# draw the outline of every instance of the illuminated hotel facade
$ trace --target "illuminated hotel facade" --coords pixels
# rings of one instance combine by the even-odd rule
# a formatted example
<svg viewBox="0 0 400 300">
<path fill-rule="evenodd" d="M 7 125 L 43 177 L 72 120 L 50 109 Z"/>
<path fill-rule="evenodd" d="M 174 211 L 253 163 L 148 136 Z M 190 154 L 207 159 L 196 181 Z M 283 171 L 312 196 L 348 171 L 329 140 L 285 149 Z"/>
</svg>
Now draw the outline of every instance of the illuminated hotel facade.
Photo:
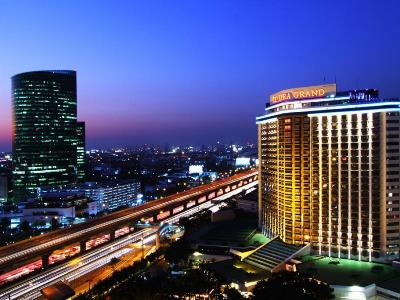
<svg viewBox="0 0 400 300">
<path fill-rule="evenodd" d="M 257 118 L 259 146 L 259 224 L 265 234 L 271 237 L 279 235 L 285 243 L 300 245 L 311 243 L 314 253 L 334 257 L 356 259 L 369 261 L 394 257 L 398 257 L 400 244 L 400 212 L 399 208 L 400 194 L 400 100 L 387 100 L 379 99 L 377 90 L 360 90 L 337 93 L 335 84 L 330 84 L 282 91 L 271 96 L 264 115 Z"/>
</svg>

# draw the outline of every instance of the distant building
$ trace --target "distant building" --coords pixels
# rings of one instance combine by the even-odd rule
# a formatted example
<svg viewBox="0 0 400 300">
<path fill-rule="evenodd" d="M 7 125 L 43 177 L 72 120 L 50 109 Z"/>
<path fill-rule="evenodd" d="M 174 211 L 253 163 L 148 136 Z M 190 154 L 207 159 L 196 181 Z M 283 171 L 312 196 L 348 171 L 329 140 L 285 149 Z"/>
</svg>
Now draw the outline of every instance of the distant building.
<svg viewBox="0 0 400 300">
<path fill-rule="evenodd" d="M 85 179 L 85 122 L 77 122 L 77 178 L 78 182 L 83 182 Z"/>
<path fill-rule="evenodd" d="M 204 165 L 190 165 L 189 168 L 189 174 L 196 174 L 201 175 L 203 173 Z"/>
<path fill-rule="evenodd" d="M 89 198 L 83 195 L 62 193 L 49 193 L 38 198 L 32 198 L 23 204 L 22 211 L 22 219 L 31 223 L 42 222 L 50 224 L 51 220 L 55 219 L 60 223 L 67 223 L 68 219 L 72 220 L 78 216 L 78 215 L 85 214 L 93 215 L 97 213 L 96 204 Z"/>
<path fill-rule="evenodd" d="M 43 222 L 43 224 L 51 224 L 52 219 L 56 219 L 58 223 L 61 223 L 63 218 L 67 219 L 68 218 L 73 220 L 76 216 L 75 206 L 69 206 L 67 207 L 31 207 L 22 209 L 22 220 L 25 220 L 32 224 Z"/>
<path fill-rule="evenodd" d="M 121 207 L 128 206 L 132 206 L 135 202 L 140 192 L 140 183 L 136 181 L 124 181 L 113 181 L 102 183 L 86 183 L 84 187 L 85 195 L 90 198 L 97 203 L 98 210 L 101 211 L 105 209 L 112 210 Z"/>
<path fill-rule="evenodd" d="M 299 245 L 311 242 L 313 250 L 316 254 L 336 257 L 363 260 L 387 259 L 399 256 L 400 242 L 400 99 L 379 99 L 378 91 L 373 89 L 337 92 L 335 84 L 292 89 L 279 92 L 271 96 L 264 115 L 257 117 L 259 145 L 259 202 L 260 207 L 259 220 L 265 234 L 271 237 L 278 236 L 287 243 Z"/>
<path fill-rule="evenodd" d="M 109 164 L 104 163 L 100 163 L 93 167 L 92 171 L 96 172 L 98 174 L 102 177 L 109 178 L 114 178 L 120 174 L 121 172 L 121 168 L 119 167 L 113 167 Z"/>
<path fill-rule="evenodd" d="M 8 180 L 7 176 L 4 176 L 0 175 L 0 206 L 4 205 L 8 200 Z"/>
<path fill-rule="evenodd" d="M 209 177 L 211 181 L 213 181 L 217 179 L 218 175 L 218 173 L 216 172 L 203 172 L 201 177 L 203 178 L 205 177 Z"/>
<path fill-rule="evenodd" d="M 100 182 L 87 182 L 80 184 L 63 186 L 53 187 L 45 187 L 38 189 L 38 195 L 43 196 L 49 193 L 53 194 L 56 193 L 81 193 L 96 203 L 96 208 L 99 213 L 105 210 L 113 210 L 122 207 L 126 207 L 135 205 L 139 194 L 140 194 L 140 183 L 133 180 L 114 180 L 116 181 Z"/>
<path fill-rule="evenodd" d="M 239 157 L 237 158 L 236 158 L 235 162 L 235 166 L 238 167 L 246 167 L 250 166 L 251 162 L 250 163 L 250 158 L 248 157 Z"/>
<path fill-rule="evenodd" d="M 241 195 L 237 196 L 237 208 L 251 213 L 257 213 L 258 209 L 258 193 L 255 191 L 252 192 L 244 195 Z"/>
<path fill-rule="evenodd" d="M 34 195 L 37 187 L 46 185 L 59 185 L 75 183 L 78 177 L 78 152 L 82 145 L 82 127 L 77 125 L 77 106 L 76 71 L 41 71 L 22 73 L 12 77 L 13 134 L 13 161 L 14 165 L 13 180 L 14 201 L 18 202 Z M 78 149 L 78 131 L 80 138 Z"/>
<path fill-rule="evenodd" d="M 258 205 L 257 201 L 255 201 L 251 199 L 238 199 L 237 202 L 237 208 L 243 210 L 247 212 L 256 213 L 257 213 Z"/>
</svg>

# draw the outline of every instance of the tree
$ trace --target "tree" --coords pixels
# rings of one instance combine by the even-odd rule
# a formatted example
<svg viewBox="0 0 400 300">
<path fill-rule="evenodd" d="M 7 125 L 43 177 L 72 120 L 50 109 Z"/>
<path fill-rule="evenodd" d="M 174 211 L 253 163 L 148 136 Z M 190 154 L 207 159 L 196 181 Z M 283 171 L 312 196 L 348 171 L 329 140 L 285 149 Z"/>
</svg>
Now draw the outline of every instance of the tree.
<svg viewBox="0 0 400 300">
<path fill-rule="evenodd" d="M 20 230 L 24 232 L 28 232 L 31 231 L 31 227 L 28 221 L 26 220 L 25 220 L 21 222 L 20 226 Z"/>
<path fill-rule="evenodd" d="M 10 227 L 11 223 L 10 219 L 8 218 L 2 218 L 0 223 L 0 227 L 2 231 L 5 231 Z"/>
<path fill-rule="evenodd" d="M 110 264 L 113 271 L 114 273 L 115 271 L 116 264 L 120 261 L 119 260 L 117 257 L 113 257 L 112 259 L 111 257 Z"/>
<path fill-rule="evenodd" d="M 169 282 L 177 289 L 169 296 L 173 296 L 174 294 L 179 295 L 184 298 L 187 297 L 191 297 L 200 294 L 208 293 L 212 290 L 218 290 L 220 286 L 220 280 L 215 273 L 204 269 L 200 268 L 198 269 L 192 269 L 187 271 L 186 274 L 181 277 L 175 279 Z"/>
<path fill-rule="evenodd" d="M 173 243 L 166 249 L 165 254 L 165 259 L 170 263 L 178 264 L 178 263 L 182 261 L 186 263 L 188 258 L 193 251 L 190 246 L 190 243 L 184 238 L 182 238 Z"/>
<path fill-rule="evenodd" d="M 42 220 L 38 220 L 34 222 L 33 225 L 34 228 L 43 227 L 46 225 L 46 222 Z"/>
<path fill-rule="evenodd" d="M 244 298 L 240 292 L 237 289 L 233 288 L 228 288 L 224 290 L 224 294 L 225 294 L 228 300 L 243 300 Z"/>
<path fill-rule="evenodd" d="M 323 300 L 334 299 L 333 290 L 327 283 L 320 282 L 309 276 L 298 272 L 281 271 L 283 272 L 273 273 L 271 278 L 265 281 L 259 281 L 253 290 L 253 300 L 263 300 L 267 299 L 274 300 L 287 300 L 291 299 L 306 300 Z"/>
<path fill-rule="evenodd" d="M 60 225 L 57 219 L 56 218 L 52 218 L 51 221 L 51 229 L 54 230 L 59 228 L 60 226 Z"/>
</svg>

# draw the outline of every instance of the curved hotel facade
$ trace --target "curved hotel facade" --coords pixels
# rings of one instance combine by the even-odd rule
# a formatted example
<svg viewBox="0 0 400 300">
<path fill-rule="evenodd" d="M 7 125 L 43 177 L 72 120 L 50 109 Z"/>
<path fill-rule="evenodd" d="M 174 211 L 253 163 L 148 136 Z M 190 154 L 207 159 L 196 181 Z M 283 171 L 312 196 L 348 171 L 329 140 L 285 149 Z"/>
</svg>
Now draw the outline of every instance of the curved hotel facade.
<svg viewBox="0 0 400 300">
<path fill-rule="evenodd" d="M 271 237 L 279 235 L 285 243 L 300 245 L 310 243 L 314 252 L 321 255 L 370 261 L 398 256 L 400 243 L 400 214 L 399 210 L 400 164 L 400 100 L 384 100 L 379 98 L 378 91 L 374 89 L 337 92 L 335 84 L 329 84 L 281 91 L 271 96 L 264 115 L 257 118 L 258 127 L 260 172 L 259 189 L 259 221 L 264 233 Z"/>
</svg>

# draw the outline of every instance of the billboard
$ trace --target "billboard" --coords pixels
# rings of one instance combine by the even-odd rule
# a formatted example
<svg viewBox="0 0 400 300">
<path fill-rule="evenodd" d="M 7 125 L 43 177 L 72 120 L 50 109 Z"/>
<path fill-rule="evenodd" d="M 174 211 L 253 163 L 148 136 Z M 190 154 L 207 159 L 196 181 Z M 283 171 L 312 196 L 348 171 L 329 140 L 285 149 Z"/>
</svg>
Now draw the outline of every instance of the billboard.
<svg viewBox="0 0 400 300">
<path fill-rule="evenodd" d="M 334 97 L 336 94 L 336 84 L 325 84 L 327 85 L 322 85 L 306 87 L 296 88 L 284 90 L 276 93 L 270 96 L 270 104 L 275 104 L 286 101 L 295 100 L 307 99 L 318 98 L 323 98 Z"/>
<path fill-rule="evenodd" d="M 189 168 L 189 174 L 202 174 L 203 172 L 203 167 L 205 166 L 201 165 L 190 165 Z"/>
<path fill-rule="evenodd" d="M 243 166 L 245 167 L 250 165 L 250 158 L 248 157 L 238 157 L 237 159 L 236 157 L 235 166 L 238 167 L 243 167 Z"/>
</svg>

